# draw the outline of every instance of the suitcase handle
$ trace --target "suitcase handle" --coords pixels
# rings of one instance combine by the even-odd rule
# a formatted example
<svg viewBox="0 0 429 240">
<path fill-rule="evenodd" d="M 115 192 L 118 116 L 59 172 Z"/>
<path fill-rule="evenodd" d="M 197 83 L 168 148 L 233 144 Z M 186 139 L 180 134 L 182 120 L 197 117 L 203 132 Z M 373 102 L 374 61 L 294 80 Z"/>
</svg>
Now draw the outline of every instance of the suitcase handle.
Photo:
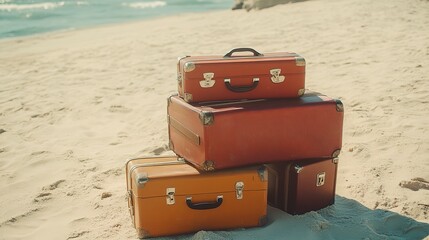
<svg viewBox="0 0 429 240">
<path fill-rule="evenodd" d="M 224 55 L 224 58 L 233 57 L 232 54 L 236 52 L 251 52 L 255 55 L 253 56 L 262 56 L 264 55 L 255 50 L 251 48 L 234 48 L 236 49 L 232 49 L 231 51 Z"/>
<path fill-rule="evenodd" d="M 213 209 L 218 207 L 222 204 L 223 200 L 223 196 L 217 196 L 216 202 L 206 202 L 196 203 L 192 203 L 192 197 L 187 197 L 186 200 L 187 206 L 192 209 L 197 210 L 202 210 Z"/>
<path fill-rule="evenodd" d="M 259 80 L 259 78 L 254 78 L 252 84 L 253 85 L 245 86 L 232 86 L 231 83 L 231 79 L 224 79 L 225 86 L 231 91 L 234 92 L 246 92 L 250 91 L 254 89 L 258 86 Z"/>
</svg>

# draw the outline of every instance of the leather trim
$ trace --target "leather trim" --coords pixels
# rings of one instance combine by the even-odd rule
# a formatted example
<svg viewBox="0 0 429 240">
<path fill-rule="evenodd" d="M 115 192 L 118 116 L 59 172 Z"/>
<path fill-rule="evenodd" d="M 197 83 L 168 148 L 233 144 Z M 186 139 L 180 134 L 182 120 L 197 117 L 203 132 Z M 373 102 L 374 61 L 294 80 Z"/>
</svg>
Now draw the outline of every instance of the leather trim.
<svg viewBox="0 0 429 240">
<path fill-rule="evenodd" d="M 186 137 L 193 143 L 197 145 L 200 145 L 200 137 L 196 134 L 185 127 L 179 122 L 172 117 L 170 116 L 168 116 L 169 120 L 169 125 L 180 133 Z"/>
</svg>

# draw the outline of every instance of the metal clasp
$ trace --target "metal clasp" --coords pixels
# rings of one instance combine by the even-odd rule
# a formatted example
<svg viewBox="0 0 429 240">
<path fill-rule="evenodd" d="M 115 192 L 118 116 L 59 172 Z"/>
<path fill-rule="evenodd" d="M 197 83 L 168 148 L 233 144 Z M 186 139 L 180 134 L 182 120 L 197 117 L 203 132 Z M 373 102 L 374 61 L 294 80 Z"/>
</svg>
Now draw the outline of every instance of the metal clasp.
<svg viewBox="0 0 429 240">
<path fill-rule="evenodd" d="M 320 172 L 322 173 L 317 174 L 317 181 L 316 185 L 317 187 L 322 186 L 324 185 L 325 181 L 326 173 L 324 172 Z"/>
<path fill-rule="evenodd" d="M 202 88 L 209 88 L 214 86 L 215 82 L 215 80 L 213 80 L 214 76 L 214 73 L 203 73 L 204 80 L 200 81 L 199 83 Z"/>
<path fill-rule="evenodd" d="M 281 71 L 281 69 L 271 69 L 270 71 L 271 77 L 271 81 L 274 83 L 279 83 L 284 82 L 285 78 L 285 76 L 284 75 L 280 75 Z"/>
<path fill-rule="evenodd" d="M 238 199 L 242 199 L 243 197 L 243 195 L 244 183 L 240 181 L 241 182 L 237 182 L 235 186 L 236 192 L 236 198 Z"/>
<path fill-rule="evenodd" d="M 166 191 L 166 201 L 167 205 L 171 205 L 175 204 L 175 200 L 174 196 L 175 192 L 175 188 L 167 188 Z"/>
</svg>

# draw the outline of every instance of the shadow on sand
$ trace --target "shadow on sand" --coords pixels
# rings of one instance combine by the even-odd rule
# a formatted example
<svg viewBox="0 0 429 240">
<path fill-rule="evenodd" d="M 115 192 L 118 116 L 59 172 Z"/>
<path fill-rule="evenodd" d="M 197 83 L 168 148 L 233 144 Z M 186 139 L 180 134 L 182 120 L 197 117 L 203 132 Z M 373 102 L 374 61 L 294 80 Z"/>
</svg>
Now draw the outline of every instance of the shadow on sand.
<svg viewBox="0 0 429 240">
<path fill-rule="evenodd" d="M 268 223 L 263 227 L 244 229 L 237 229 L 229 231 L 201 231 L 193 235 L 187 235 L 170 238 L 158 238 L 161 239 L 178 239 L 207 240 L 238 239 L 241 240 L 247 239 L 270 240 L 320 240 L 336 239 L 341 240 L 380 240 L 384 239 L 389 240 L 419 240 L 423 239 L 429 235 L 429 224 L 416 221 L 414 219 L 386 210 L 372 210 L 364 206 L 357 201 L 345 198 L 337 195 L 335 204 L 315 212 L 311 212 L 301 215 L 292 216 L 276 208 L 268 207 Z"/>
</svg>

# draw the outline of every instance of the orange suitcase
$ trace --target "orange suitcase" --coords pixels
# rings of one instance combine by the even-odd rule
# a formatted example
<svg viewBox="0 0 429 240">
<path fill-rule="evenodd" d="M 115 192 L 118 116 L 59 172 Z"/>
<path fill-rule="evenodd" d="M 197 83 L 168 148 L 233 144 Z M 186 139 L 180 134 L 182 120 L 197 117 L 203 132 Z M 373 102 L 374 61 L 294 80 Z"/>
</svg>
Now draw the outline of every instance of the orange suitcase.
<svg viewBox="0 0 429 240">
<path fill-rule="evenodd" d="M 267 169 L 262 165 L 209 173 L 201 173 L 193 167 L 177 157 L 159 157 L 157 158 L 142 158 L 129 160 L 126 165 L 126 169 L 128 196 L 128 204 L 133 223 L 140 238 L 153 237 L 189 233 L 204 230 L 218 230 L 259 226 L 265 224 L 267 211 Z"/>
<path fill-rule="evenodd" d="M 318 210 L 333 204 L 335 199 L 336 177 L 337 173 L 338 157 L 331 159 L 323 159 L 304 161 L 289 162 L 272 164 L 266 164 L 268 171 L 268 204 L 283 210 L 291 214 L 301 214 L 312 211 Z"/>
<path fill-rule="evenodd" d="M 250 48 L 240 48 L 232 50 L 224 56 L 200 56 L 179 58 L 178 65 L 178 88 L 179 94 L 187 102 L 195 102 L 242 99 L 277 98 L 287 98 L 298 97 L 304 94 L 305 84 L 305 59 L 296 53 L 272 53 L 262 54 Z M 241 52 L 248 52 L 253 54 L 251 55 L 236 55 Z"/>
<path fill-rule="evenodd" d="M 177 96 L 169 97 L 168 113 L 170 148 L 178 155 L 184 158 L 200 169 L 207 171 L 248 165 L 282 161 L 336 157 L 340 152 L 342 141 L 343 107 L 342 102 L 316 93 L 306 93 L 303 97 L 294 99 L 255 100 L 210 104 L 191 104 L 187 103 Z"/>
</svg>

